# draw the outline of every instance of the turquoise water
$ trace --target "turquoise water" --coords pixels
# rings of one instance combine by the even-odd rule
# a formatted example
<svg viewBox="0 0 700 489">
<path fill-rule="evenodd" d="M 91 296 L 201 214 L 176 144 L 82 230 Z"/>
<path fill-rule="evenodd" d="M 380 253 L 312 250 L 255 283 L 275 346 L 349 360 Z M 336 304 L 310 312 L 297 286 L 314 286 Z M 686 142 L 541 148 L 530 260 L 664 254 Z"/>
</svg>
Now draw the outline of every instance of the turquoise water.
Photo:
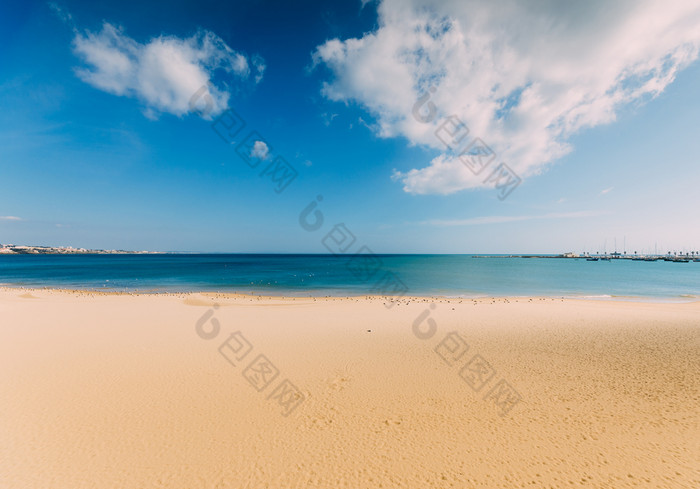
<svg viewBox="0 0 700 489">
<path fill-rule="evenodd" d="M 276 295 L 357 295 L 394 292 L 398 294 L 475 297 L 484 296 L 508 296 L 639 297 L 678 300 L 700 298 L 700 263 L 647 262 L 624 260 L 588 262 L 584 259 L 485 257 L 466 255 L 374 255 L 362 261 L 348 256 L 314 255 L 188 254 L 160 254 L 156 255 L 0 255 L 0 284 L 15 286 L 144 291 L 230 291 Z"/>
</svg>

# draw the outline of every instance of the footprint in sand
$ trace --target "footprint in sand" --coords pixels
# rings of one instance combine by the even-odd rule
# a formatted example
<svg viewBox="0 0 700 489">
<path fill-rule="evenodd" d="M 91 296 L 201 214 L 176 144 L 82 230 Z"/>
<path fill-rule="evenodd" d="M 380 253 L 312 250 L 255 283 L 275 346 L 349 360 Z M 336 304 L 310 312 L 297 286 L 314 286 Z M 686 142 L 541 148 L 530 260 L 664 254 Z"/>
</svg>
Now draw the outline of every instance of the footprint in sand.
<svg viewBox="0 0 700 489">
<path fill-rule="evenodd" d="M 330 390 L 341 391 L 345 389 L 350 383 L 352 378 L 351 371 L 351 365 L 347 364 L 344 368 L 340 369 L 336 369 L 334 372 L 334 377 L 327 379 L 327 384 Z"/>
<path fill-rule="evenodd" d="M 329 388 L 333 390 L 340 391 L 344 390 L 347 386 L 348 382 L 350 382 L 350 377 L 341 375 L 336 377 L 328 382 Z"/>
</svg>

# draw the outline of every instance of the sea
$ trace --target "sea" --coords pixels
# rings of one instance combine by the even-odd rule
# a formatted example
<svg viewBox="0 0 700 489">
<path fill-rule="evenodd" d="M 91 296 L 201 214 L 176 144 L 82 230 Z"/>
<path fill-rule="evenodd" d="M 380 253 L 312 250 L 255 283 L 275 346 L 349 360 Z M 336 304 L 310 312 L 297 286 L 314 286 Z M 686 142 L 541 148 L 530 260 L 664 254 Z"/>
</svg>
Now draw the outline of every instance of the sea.
<svg viewBox="0 0 700 489">
<path fill-rule="evenodd" d="M 680 263 L 661 261 L 650 262 L 622 259 L 592 262 L 585 259 L 546 257 L 528 258 L 499 255 L 402 255 L 240 254 L 172 254 L 0 255 L 0 285 L 20 287 L 38 287 L 155 293 L 208 291 L 231 292 L 278 296 L 330 296 L 405 295 L 453 297 L 499 297 L 532 296 L 610 299 L 640 298 L 665 301 L 700 300 L 700 262 Z"/>
<path fill-rule="evenodd" d="M 17 287 L 82 289 L 147 293 L 213 291 L 279 296 L 342 296 L 389 295 L 463 297 L 467 298 L 533 296 L 662 301 L 692 301 L 700 299 L 700 262 L 681 263 L 662 261 L 650 262 L 620 259 L 592 262 L 585 259 L 546 257 L 528 258 L 499 255 L 417 255 L 395 254 L 366 255 L 290 254 L 77 254 L 73 255 L 0 255 L 0 285 Z"/>
</svg>

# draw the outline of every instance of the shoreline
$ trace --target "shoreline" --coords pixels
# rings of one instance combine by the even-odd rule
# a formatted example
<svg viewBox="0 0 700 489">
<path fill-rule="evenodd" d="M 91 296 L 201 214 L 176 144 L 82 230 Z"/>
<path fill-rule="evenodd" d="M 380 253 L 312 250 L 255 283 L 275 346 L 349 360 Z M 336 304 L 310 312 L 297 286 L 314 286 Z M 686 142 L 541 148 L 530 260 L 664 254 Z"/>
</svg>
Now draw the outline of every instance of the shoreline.
<svg viewBox="0 0 700 489">
<path fill-rule="evenodd" d="M 281 293 L 273 295 L 268 293 L 218 291 L 219 290 L 197 290 L 179 291 L 157 290 L 111 290 L 82 288 L 76 289 L 46 286 L 42 287 L 0 284 L 0 291 L 39 291 L 60 292 L 74 294 L 90 294 L 110 296 L 175 296 L 198 295 L 215 295 L 222 298 L 251 298 L 273 300 L 300 300 L 304 299 L 319 300 L 365 299 L 376 300 L 430 300 L 451 302 L 470 301 L 477 302 L 499 300 L 515 301 L 531 299 L 548 300 L 607 302 L 615 302 L 649 304 L 687 304 L 700 303 L 700 296 L 683 295 L 676 297 L 633 296 L 610 295 L 606 294 L 594 295 L 490 295 L 468 296 L 440 295 L 417 295 L 409 294 L 401 296 L 386 296 L 373 294 L 339 295 L 320 294 L 316 295 L 294 295 Z"/>
</svg>

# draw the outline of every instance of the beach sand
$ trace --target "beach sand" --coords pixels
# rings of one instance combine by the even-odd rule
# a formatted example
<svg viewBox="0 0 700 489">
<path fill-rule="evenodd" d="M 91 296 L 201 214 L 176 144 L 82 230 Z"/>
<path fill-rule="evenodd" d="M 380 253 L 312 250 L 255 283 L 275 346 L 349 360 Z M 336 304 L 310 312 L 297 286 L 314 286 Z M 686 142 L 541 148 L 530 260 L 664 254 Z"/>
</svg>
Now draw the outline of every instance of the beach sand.
<svg viewBox="0 0 700 489">
<path fill-rule="evenodd" d="M 212 294 L 117 294 L 1 288 L 0 293 L 0 488 L 144 488 L 249 488 L 700 488 L 700 303 L 645 303 L 542 298 L 482 299 L 402 299 L 389 309 L 385 298 L 273 298 Z"/>
</svg>

